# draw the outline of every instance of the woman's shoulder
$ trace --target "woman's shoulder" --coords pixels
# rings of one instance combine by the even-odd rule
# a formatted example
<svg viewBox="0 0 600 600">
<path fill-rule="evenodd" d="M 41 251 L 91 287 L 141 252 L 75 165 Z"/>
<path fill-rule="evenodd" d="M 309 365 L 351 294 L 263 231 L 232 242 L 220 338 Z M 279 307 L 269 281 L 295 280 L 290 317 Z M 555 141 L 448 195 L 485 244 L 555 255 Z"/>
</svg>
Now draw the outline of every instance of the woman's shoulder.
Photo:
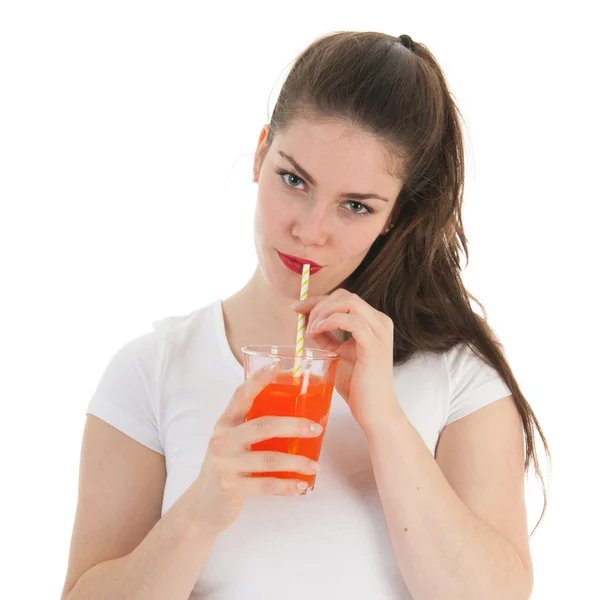
<svg viewBox="0 0 600 600">
<path fill-rule="evenodd" d="M 203 364 L 209 356 L 210 362 L 213 366 L 222 355 L 222 332 L 223 328 L 222 303 L 220 298 L 211 301 L 188 313 L 170 316 L 156 320 L 152 324 L 158 347 L 162 356 L 162 369 L 164 376 L 168 372 L 180 376 L 184 373 L 197 373 L 199 364 Z"/>
<path fill-rule="evenodd" d="M 217 309 L 220 308 L 221 299 L 215 299 L 188 313 L 163 317 L 152 322 L 152 330 L 163 333 L 181 334 L 192 326 L 213 323 Z"/>
<path fill-rule="evenodd" d="M 218 300 L 206 304 L 186 314 L 173 315 L 157 319 L 146 329 L 141 333 L 127 339 L 116 348 L 110 361 L 112 365 L 120 365 L 125 369 L 137 364 L 141 367 L 141 372 L 148 374 L 159 369 L 164 363 L 166 355 L 177 355 L 182 347 L 189 346 L 190 340 L 195 339 L 206 340 L 212 331 L 214 321 L 217 316 Z"/>
</svg>

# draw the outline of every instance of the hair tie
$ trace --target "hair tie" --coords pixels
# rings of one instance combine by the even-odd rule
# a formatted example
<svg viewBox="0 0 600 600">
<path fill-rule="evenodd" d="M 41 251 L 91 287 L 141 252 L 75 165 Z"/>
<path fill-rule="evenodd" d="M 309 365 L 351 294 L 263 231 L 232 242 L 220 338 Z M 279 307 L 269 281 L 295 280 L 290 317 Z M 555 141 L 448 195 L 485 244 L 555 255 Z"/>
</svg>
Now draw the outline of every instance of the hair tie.
<svg viewBox="0 0 600 600">
<path fill-rule="evenodd" d="M 402 35 L 401 35 L 397 38 L 403 46 L 414 52 L 415 50 L 415 44 L 411 37 L 405 34 L 404 34 Z"/>
</svg>

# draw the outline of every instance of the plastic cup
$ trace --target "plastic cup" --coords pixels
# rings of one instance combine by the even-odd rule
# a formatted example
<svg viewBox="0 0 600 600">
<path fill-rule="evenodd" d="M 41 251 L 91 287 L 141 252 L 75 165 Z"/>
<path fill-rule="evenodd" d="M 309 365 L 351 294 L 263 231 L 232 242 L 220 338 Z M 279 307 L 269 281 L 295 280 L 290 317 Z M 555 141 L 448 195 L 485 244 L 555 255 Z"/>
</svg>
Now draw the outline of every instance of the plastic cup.
<svg viewBox="0 0 600 600">
<path fill-rule="evenodd" d="M 266 415 L 304 417 L 321 424 L 324 429 L 318 437 L 302 438 L 272 438 L 251 445 L 251 450 L 284 452 L 306 456 L 318 462 L 327 425 L 337 369 L 340 357 L 338 353 L 312 348 L 304 348 L 301 354 L 301 371 L 294 379 L 293 373 L 296 360 L 296 350 L 294 346 L 272 345 L 248 345 L 242 347 L 244 367 L 244 379 L 248 378 L 256 371 L 273 362 L 279 362 L 279 371 L 275 380 L 266 386 L 255 398 L 252 406 L 244 421 L 248 421 Z M 299 479 L 308 482 L 307 491 L 313 491 L 316 476 L 293 472 L 278 471 L 274 472 L 252 473 L 253 477 L 274 477 Z"/>
</svg>

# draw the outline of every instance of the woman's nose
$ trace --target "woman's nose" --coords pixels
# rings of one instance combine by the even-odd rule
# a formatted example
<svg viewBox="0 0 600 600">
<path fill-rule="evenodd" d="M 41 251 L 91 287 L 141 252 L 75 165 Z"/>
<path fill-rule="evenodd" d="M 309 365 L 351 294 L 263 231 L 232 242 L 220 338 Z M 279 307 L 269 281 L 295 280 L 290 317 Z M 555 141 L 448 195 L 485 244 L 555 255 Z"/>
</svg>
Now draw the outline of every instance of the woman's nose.
<svg viewBox="0 0 600 600">
<path fill-rule="evenodd" d="M 327 207 L 320 207 L 313 203 L 312 206 L 307 204 L 305 206 L 297 216 L 293 227 L 292 232 L 305 246 L 316 245 L 323 245 L 330 234 L 331 226 L 331 216 Z"/>
</svg>

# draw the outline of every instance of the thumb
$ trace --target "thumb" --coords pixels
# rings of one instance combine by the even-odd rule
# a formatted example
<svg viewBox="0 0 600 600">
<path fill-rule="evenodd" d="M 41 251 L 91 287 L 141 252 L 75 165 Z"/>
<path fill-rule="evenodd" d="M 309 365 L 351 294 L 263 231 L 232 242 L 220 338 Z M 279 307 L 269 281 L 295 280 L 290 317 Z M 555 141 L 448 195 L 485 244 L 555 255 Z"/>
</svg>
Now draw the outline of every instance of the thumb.
<svg viewBox="0 0 600 600">
<path fill-rule="evenodd" d="M 236 426 L 244 422 L 245 417 L 250 410 L 255 399 L 258 394 L 271 383 L 275 380 L 279 371 L 279 360 L 275 360 L 264 367 L 256 371 L 243 382 L 235 391 L 230 402 L 226 408 L 220 419 L 220 424 L 231 426 Z"/>
</svg>

